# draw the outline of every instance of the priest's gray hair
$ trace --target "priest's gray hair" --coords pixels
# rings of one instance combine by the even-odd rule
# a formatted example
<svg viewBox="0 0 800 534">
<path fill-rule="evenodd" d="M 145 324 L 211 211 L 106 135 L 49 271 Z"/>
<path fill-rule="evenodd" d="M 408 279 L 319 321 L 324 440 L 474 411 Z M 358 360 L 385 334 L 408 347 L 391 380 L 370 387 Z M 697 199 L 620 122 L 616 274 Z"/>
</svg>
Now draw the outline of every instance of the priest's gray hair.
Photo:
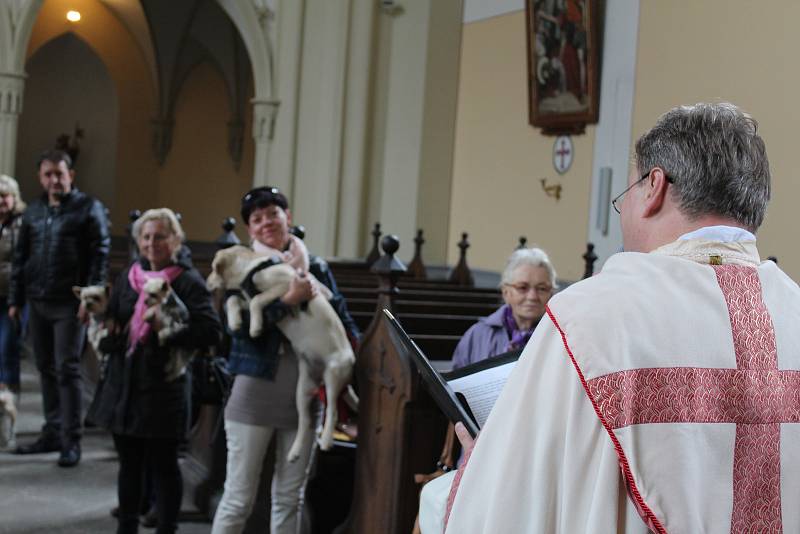
<svg viewBox="0 0 800 534">
<path fill-rule="evenodd" d="M 731 218 L 754 232 L 762 224 L 771 193 L 769 164 L 763 139 L 757 134 L 757 121 L 731 103 L 699 103 L 694 105 L 677 107 L 662 115 L 653 128 L 638 139 L 635 146 L 635 160 L 640 176 L 659 166 L 674 182 L 673 197 L 682 212 L 692 220 L 710 214 Z"/>
<path fill-rule="evenodd" d="M 523 265 L 531 265 L 535 267 L 541 267 L 545 268 L 549 276 L 550 282 L 553 288 L 557 288 L 556 277 L 557 277 L 555 269 L 546 252 L 539 248 L 534 247 L 530 248 L 524 248 L 515 250 L 509 258 L 501 276 L 501 283 L 506 284 L 511 283 L 513 272 L 519 267 Z"/>
</svg>

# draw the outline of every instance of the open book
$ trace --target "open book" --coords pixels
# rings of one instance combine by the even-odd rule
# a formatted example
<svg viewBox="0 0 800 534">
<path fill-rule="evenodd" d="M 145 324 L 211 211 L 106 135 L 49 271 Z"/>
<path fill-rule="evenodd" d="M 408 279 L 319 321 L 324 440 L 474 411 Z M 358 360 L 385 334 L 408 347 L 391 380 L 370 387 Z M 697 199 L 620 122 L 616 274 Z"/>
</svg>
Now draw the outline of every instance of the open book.
<svg viewBox="0 0 800 534">
<path fill-rule="evenodd" d="M 428 358 L 408 335 L 394 316 L 385 308 L 383 311 L 390 325 L 390 334 L 397 349 L 407 354 L 422 375 L 424 384 L 434 400 L 452 423 L 462 422 L 474 438 L 485 423 L 492 408 L 520 355 L 521 351 L 510 352 L 470 365 L 449 373 L 442 374 L 435 369 Z"/>
</svg>

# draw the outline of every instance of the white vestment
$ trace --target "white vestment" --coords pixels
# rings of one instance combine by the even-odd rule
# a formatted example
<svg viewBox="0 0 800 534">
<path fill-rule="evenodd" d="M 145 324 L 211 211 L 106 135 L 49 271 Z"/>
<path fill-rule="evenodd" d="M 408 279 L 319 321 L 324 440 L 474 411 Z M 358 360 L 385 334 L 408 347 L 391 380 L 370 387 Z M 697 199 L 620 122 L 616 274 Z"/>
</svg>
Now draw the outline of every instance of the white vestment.
<svg viewBox="0 0 800 534">
<path fill-rule="evenodd" d="M 484 426 L 455 493 L 446 533 L 645 533 L 649 531 L 677 533 L 800 531 L 800 408 L 800 355 L 800 288 L 771 262 L 760 263 L 754 242 L 722 243 L 692 239 L 675 242 L 649 254 L 621 253 L 609 259 L 600 274 L 571 286 L 550 301 L 548 313 L 541 321 Z M 442 477 L 424 488 L 420 519 L 424 534 L 441 533 L 443 489 L 453 477 Z"/>
</svg>

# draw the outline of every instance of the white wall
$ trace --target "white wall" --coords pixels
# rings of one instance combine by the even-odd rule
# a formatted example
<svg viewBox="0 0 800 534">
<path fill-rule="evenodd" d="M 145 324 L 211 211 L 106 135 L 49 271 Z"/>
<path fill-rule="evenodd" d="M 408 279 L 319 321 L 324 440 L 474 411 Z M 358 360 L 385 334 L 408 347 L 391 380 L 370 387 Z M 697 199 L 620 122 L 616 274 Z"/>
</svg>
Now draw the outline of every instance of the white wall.
<svg viewBox="0 0 800 534">
<path fill-rule="evenodd" d="M 592 187 L 588 233 L 588 241 L 595 244 L 595 252 L 599 258 L 595 268 L 596 272 L 609 256 L 620 250 L 622 239 L 619 216 L 610 205 L 610 200 L 626 188 L 630 162 L 636 65 L 637 40 L 639 16 L 639 0 L 614 0 L 606 3 L 605 22 L 600 90 L 600 114 L 597 126 L 592 169 Z M 601 168 L 610 172 L 611 183 L 601 187 Z"/>
</svg>

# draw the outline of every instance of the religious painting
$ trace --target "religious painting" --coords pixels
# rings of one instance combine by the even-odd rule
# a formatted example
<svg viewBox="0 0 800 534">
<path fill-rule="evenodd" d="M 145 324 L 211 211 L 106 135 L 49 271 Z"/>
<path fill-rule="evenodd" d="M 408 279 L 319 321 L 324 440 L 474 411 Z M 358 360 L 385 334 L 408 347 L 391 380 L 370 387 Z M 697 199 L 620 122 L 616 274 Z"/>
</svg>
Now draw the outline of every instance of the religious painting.
<svg viewBox="0 0 800 534">
<path fill-rule="evenodd" d="M 586 124 L 597 122 L 599 95 L 598 71 L 597 0 L 526 0 L 529 107 L 529 120 L 531 125 L 542 128 L 544 135 L 583 134 Z"/>
</svg>

